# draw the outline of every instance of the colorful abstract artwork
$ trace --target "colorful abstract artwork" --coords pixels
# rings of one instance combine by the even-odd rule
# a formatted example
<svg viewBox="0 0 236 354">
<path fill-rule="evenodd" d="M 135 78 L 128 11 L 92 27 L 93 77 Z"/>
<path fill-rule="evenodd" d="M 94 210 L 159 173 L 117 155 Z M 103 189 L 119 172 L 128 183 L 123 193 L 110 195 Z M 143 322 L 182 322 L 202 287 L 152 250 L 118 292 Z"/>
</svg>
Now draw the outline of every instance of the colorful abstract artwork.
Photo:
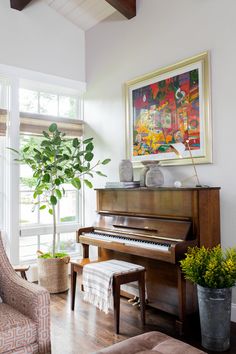
<svg viewBox="0 0 236 354">
<path fill-rule="evenodd" d="M 186 147 L 183 158 L 189 158 L 189 147 L 194 157 L 203 157 L 206 152 L 206 136 L 205 132 L 206 122 L 206 109 L 205 85 L 203 78 L 203 68 L 201 60 L 186 66 L 186 70 L 182 67 L 156 75 L 151 78 L 140 80 L 135 80 L 134 83 L 128 83 L 128 96 L 129 155 L 132 161 L 155 160 L 173 160 L 178 159 L 173 148 L 174 144 L 183 143 Z"/>
</svg>

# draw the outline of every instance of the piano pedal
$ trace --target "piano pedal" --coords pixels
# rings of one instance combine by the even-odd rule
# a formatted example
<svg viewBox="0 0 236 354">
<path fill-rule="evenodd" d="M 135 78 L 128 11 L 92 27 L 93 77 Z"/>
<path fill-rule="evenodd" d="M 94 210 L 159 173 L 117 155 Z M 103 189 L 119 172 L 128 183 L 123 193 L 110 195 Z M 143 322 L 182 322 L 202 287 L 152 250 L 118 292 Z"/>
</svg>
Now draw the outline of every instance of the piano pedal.
<svg viewBox="0 0 236 354">
<path fill-rule="evenodd" d="M 140 301 L 138 297 L 137 301 L 132 304 L 132 306 L 139 307 L 140 305 Z"/>
<path fill-rule="evenodd" d="M 138 298 L 137 296 L 133 296 L 135 297 L 130 299 L 129 298 L 128 303 L 132 303 L 131 304 L 135 302 L 137 302 Z"/>
</svg>

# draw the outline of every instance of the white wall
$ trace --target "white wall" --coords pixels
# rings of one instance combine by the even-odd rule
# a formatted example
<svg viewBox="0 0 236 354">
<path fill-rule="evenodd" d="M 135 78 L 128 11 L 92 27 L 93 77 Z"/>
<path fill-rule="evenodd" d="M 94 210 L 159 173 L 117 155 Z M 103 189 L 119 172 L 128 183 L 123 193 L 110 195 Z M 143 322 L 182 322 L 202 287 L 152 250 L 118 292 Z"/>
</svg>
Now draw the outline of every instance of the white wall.
<svg viewBox="0 0 236 354">
<path fill-rule="evenodd" d="M 211 56 L 212 112 L 213 130 L 213 152 L 214 164 L 197 166 L 201 183 L 214 186 L 221 186 L 221 206 L 222 240 L 223 246 L 236 246 L 236 177 L 235 135 L 236 129 L 235 106 L 235 80 L 236 42 L 234 38 L 236 31 L 236 23 L 235 19 L 236 7 L 236 0 L 164 0 L 137 0 L 137 16 L 133 19 L 128 21 L 118 14 L 114 14 L 107 20 L 93 28 L 86 33 L 86 41 L 87 91 L 85 105 L 85 119 L 94 129 L 87 134 L 93 134 L 96 138 L 96 147 L 97 157 L 112 157 L 112 163 L 106 167 L 111 181 L 118 180 L 118 163 L 125 155 L 125 107 L 123 90 L 123 82 L 162 67 L 205 51 L 209 49 Z M 175 180 L 192 174 L 192 166 L 166 167 L 162 169 L 165 174 L 167 185 Z M 94 219 L 95 197 L 95 192 L 86 191 L 87 208 L 86 213 L 86 224 L 90 224 Z M 105 182 L 100 179 L 94 184 L 101 187 Z M 234 292 L 234 301 L 236 304 L 236 292 Z"/>
<path fill-rule="evenodd" d="M 58 76 L 80 81 L 85 81 L 85 53 L 84 32 L 69 22 L 53 10 L 42 1 L 36 0 L 31 3 L 21 12 L 10 8 L 10 0 L 0 0 L 0 63 L 32 70 Z"/>
</svg>

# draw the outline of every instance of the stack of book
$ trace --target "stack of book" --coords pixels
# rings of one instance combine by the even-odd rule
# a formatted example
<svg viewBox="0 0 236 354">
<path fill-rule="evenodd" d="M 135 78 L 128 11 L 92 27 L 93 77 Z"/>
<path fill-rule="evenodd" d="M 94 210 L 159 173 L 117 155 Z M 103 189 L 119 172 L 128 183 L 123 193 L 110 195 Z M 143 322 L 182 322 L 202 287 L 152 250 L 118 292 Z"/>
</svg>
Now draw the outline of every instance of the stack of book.
<svg viewBox="0 0 236 354">
<path fill-rule="evenodd" d="M 105 188 L 136 188 L 140 187 L 140 181 L 133 181 L 129 182 L 106 182 Z"/>
</svg>

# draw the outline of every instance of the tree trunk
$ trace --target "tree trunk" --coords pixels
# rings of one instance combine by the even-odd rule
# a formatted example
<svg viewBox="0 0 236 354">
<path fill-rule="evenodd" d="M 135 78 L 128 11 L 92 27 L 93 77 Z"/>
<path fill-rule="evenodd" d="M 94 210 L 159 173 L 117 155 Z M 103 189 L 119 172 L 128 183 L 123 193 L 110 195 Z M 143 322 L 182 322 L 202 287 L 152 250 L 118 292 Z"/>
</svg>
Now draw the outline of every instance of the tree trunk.
<svg viewBox="0 0 236 354">
<path fill-rule="evenodd" d="M 56 206 L 52 205 L 53 217 L 53 247 L 52 252 L 53 258 L 55 258 L 56 248 L 56 212 L 55 207 Z"/>
</svg>

